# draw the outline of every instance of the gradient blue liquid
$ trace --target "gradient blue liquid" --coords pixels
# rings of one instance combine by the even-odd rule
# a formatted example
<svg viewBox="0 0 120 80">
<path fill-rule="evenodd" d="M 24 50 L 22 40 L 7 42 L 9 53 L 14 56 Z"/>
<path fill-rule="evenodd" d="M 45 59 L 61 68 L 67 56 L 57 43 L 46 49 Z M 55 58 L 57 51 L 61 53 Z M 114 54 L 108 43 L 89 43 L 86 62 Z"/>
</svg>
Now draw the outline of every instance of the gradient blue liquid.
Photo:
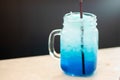
<svg viewBox="0 0 120 80">
<path fill-rule="evenodd" d="M 74 23 L 76 22 L 66 21 L 65 23 L 65 20 L 63 25 L 64 25 L 63 29 L 61 33 L 61 39 L 60 37 L 61 42 L 60 46 L 61 58 L 61 67 L 64 72 L 69 75 L 76 76 L 85 76 L 90 75 L 95 71 L 96 67 L 97 58 L 98 42 L 98 32 L 96 28 L 96 24 L 95 23 L 96 21 L 93 22 L 93 24 L 89 23 L 89 20 L 91 17 L 84 15 L 83 16 L 84 21 L 82 25 L 80 22 Z M 81 48 L 81 44 L 82 46 L 81 39 L 81 33 L 80 26 L 83 25 L 84 25 L 84 46 L 82 50 Z M 75 14 L 75 17 L 72 13 L 73 16 L 69 16 L 69 19 L 73 19 L 75 20 L 79 19 L 79 15 Z M 83 71 L 82 52 L 81 52 L 83 49 L 84 57 L 84 67 L 85 73 L 83 73 Z M 93 26 L 95 27 L 92 27 Z"/>
</svg>

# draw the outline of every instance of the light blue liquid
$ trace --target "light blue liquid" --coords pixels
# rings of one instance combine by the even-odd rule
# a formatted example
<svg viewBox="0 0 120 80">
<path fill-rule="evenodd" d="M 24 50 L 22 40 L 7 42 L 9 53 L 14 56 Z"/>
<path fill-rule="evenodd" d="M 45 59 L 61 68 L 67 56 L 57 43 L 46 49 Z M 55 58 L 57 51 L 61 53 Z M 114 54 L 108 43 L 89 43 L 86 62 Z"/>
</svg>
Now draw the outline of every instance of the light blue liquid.
<svg viewBox="0 0 120 80">
<path fill-rule="evenodd" d="M 64 24 L 62 25 L 64 25 L 63 29 L 61 33 L 61 40 L 60 38 L 61 42 L 60 46 L 61 60 L 61 67 L 64 72 L 69 75 L 76 76 L 87 76 L 93 74 L 94 70 L 95 72 L 97 59 L 98 42 L 98 32 L 96 28 L 96 20 L 94 21 L 93 17 L 89 15 L 90 16 L 86 15 L 83 15 L 83 23 L 81 23 L 78 12 L 77 14 L 72 14 L 66 17 L 65 15 L 64 20 Z M 84 43 L 82 43 L 81 44 L 81 37 L 82 35 L 81 36 L 82 31 L 81 33 L 81 28 L 79 27 L 84 26 L 84 32 L 83 39 Z M 82 55 L 82 50 L 84 54 L 84 64 L 83 64 Z M 83 50 L 81 47 L 82 44 L 84 45 Z M 84 65 L 84 71 L 86 72 L 83 72 L 83 65 Z M 92 21 L 94 22 L 91 22 Z"/>
</svg>

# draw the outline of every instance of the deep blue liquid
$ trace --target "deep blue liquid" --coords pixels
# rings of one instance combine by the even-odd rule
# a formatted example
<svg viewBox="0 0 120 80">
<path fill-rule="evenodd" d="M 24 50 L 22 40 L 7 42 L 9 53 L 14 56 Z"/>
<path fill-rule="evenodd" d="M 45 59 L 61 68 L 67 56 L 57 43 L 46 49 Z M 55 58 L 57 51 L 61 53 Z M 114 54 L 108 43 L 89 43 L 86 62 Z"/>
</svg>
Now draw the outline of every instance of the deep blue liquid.
<svg viewBox="0 0 120 80">
<path fill-rule="evenodd" d="M 76 76 L 88 76 L 92 74 L 93 74 L 94 70 L 95 72 L 96 66 L 96 60 L 97 62 L 96 57 L 96 49 L 95 52 L 93 48 L 90 52 L 88 52 L 89 50 L 84 49 L 84 71 L 86 72 L 83 72 L 83 68 L 82 55 L 81 51 L 72 51 L 66 52 L 66 50 L 62 50 L 61 53 L 62 53 L 61 56 L 62 56 L 61 61 L 61 67 L 64 72 L 69 75 Z"/>
</svg>

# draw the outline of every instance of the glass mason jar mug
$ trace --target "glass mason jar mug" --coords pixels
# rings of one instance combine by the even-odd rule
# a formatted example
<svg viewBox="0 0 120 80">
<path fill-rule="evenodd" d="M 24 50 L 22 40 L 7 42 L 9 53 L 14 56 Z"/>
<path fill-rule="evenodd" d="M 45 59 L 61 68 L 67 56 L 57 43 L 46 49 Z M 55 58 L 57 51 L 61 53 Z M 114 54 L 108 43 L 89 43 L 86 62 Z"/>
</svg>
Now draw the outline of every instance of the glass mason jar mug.
<svg viewBox="0 0 120 80">
<path fill-rule="evenodd" d="M 83 16 L 82 20 L 80 17 L 80 13 L 78 12 L 71 12 L 66 14 L 65 13 L 63 25 L 63 29 L 59 29 L 53 30 L 50 34 L 48 44 L 49 51 L 50 55 L 56 58 L 60 58 L 61 67 L 64 72 L 65 73 L 72 76 L 85 76 L 90 75 L 95 71 L 96 67 L 97 60 L 98 42 L 98 31 L 96 27 L 97 23 L 96 22 L 97 20 L 95 15 L 91 13 L 89 13 L 83 12 Z M 60 35 L 60 55 L 56 53 L 55 49 L 54 48 L 54 38 L 56 35 Z"/>
</svg>

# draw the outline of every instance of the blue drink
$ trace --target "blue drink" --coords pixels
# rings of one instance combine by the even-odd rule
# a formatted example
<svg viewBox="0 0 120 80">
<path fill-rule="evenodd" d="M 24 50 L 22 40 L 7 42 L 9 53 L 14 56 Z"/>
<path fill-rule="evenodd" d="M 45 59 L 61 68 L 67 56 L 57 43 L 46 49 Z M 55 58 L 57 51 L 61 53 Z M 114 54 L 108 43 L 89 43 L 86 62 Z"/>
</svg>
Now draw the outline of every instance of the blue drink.
<svg viewBox="0 0 120 80">
<path fill-rule="evenodd" d="M 72 13 L 67 13 L 64 17 L 63 29 L 58 29 L 54 30 L 50 33 L 48 45 L 49 50 L 50 54 L 51 55 L 55 58 L 59 58 L 61 62 L 61 67 L 64 72 L 65 73 L 72 76 L 86 76 L 90 75 L 95 71 L 96 67 L 97 59 L 98 41 L 98 31 L 96 27 L 97 23 L 96 22 L 97 20 L 95 15 L 90 13 L 83 13 L 82 18 L 81 20 L 80 15 L 80 13 L 78 12 L 70 12 Z M 60 55 L 62 56 L 57 55 L 57 54 L 54 48 L 54 39 L 56 35 L 60 35 Z"/>
<path fill-rule="evenodd" d="M 64 22 L 63 24 L 64 26 L 61 32 L 60 46 L 61 60 L 61 67 L 64 72 L 69 75 L 76 76 L 85 76 L 90 75 L 95 71 L 96 67 L 97 56 L 98 44 L 98 31 L 96 27 L 97 23 L 96 22 L 96 16 L 94 14 L 88 13 L 83 13 L 83 17 L 84 18 L 80 19 L 80 14 L 77 12 L 73 12 L 75 13 L 69 13 L 64 16 Z M 82 32 L 81 27 L 83 27 L 84 31 L 84 35 L 82 35 Z M 83 44 L 81 41 L 82 38 L 80 37 L 83 37 Z M 84 56 L 84 61 L 83 58 L 82 53 Z M 83 45 L 83 48 L 80 46 Z"/>
</svg>

